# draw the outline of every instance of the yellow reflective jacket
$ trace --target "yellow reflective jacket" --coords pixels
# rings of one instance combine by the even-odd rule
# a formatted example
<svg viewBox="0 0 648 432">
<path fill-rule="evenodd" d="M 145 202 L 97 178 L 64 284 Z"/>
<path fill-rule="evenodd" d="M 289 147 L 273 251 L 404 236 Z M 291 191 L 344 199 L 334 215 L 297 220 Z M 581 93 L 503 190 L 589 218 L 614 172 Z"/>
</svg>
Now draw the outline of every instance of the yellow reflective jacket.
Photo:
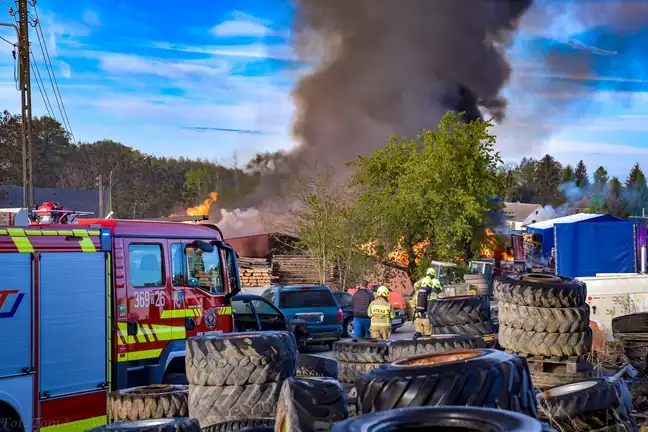
<svg viewBox="0 0 648 432">
<path fill-rule="evenodd" d="M 428 287 L 439 291 L 443 288 L 439 280 L 428 275 L 426 275 L 426 276 L 417 281 L 414 285 L 414 288 L 417 289 L 421 287 Z"/>
<path fill-rule="evenodd" d="M 368 314 L 371 319 L 371 327 L 391 327 L 391 320 L 397 317 L 396 316 L 393 310 L 393 306 L 385 299 L 380 297 L 375 300 L 371 302 L 368 308 Z"/>
</svg>

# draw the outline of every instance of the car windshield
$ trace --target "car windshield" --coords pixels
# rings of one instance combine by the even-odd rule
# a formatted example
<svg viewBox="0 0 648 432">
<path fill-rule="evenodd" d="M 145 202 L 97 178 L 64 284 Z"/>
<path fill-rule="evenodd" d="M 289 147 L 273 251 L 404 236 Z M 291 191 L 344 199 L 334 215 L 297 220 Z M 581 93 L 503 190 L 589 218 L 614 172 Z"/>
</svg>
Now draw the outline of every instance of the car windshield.
<svg viewBox="0 0 648 432">
<path fill-rule="evenodd" d="M 285 291 L 281 292 L 279 306 L 281 308 L 303 308 L 326 307 L 336 307 L 337 304 L 331 292 L 327 290 L 317 289 L 319 290 L 307 290 Z"/>
</svg>

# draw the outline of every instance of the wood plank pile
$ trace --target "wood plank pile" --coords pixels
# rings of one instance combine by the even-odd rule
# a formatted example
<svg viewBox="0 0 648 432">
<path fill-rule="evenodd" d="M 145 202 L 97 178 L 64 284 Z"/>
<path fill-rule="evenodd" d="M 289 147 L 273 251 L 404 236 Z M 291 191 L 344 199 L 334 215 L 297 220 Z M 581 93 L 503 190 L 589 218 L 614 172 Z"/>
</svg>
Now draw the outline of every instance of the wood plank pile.
<svg viewBox="0 0 648 432">
<path fill-rule="evenodd" d="M 285 285 L 298 284 L 319 284 L 320 280 L 316 267 L 310 258 L 305 255 L 274 255 L 272 262 L 272 274 L 277 277 L 277 283 Z"/>
<path fill-rule="evenodd" d="M 252 287 L 269 286 L 271 283 L 271 269 L 266 259 L 264 258 L 258 258 L 240 257 L 238 261 L 240 279 L 243 287 Z"/>
</svg>

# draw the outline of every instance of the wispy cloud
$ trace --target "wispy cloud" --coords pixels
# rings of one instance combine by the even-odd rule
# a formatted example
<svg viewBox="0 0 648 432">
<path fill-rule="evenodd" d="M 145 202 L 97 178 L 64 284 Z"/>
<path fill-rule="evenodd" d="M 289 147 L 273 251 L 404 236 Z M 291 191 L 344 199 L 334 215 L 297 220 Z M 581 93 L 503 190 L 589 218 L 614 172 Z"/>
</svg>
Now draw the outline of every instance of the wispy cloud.
<svg viewBox="0 0 648 432">
<path fill-rule="evenodd" d="M 262 38 L 270 35 L 275 32 L 261 20 L 257 18 L 237 11 L 229 14 L 229 18 L 210 29 L 210 33 L 214 36 L 219 37 L 258 37 Z"/>
<path fill-rule="evenodd" d="M 86 10 L 85 10 L 82 16 L 82 20 L 86 25 L 91 26 L 97 26 L 101 25 L 101 22 L 97 13 L 92 10 L 88 9 Z"/>
<path fill-rule="evenodd" d="M 181 127 L 181 129 L 186 130 L 193 130 L 199 132 L 208 132 L 212 131 L 221 132 L 227 132 L 247 134 L 256 135 L 268 135 L 269 133 L 265 131 L 259 130 L 234 129 L 230 128 L 208 127 L 195 126 L 193 127 Z"/>
<path fill-rule="evenodd" d="M 71 69 L 70 65 L 66 62 L 61 60 L 59 63 L 60 72 L 61 76 L 67 79 L 71 78 Z"/>
</svg>

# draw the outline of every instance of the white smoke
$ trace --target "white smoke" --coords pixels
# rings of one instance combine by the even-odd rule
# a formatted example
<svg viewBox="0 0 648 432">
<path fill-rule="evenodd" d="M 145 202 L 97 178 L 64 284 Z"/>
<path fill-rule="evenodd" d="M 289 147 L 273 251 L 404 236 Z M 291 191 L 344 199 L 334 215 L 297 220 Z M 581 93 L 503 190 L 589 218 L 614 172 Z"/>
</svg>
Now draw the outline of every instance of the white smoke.
<svg viewBox="0 0 648 432">
<path fill-rule="evenodd" d="M 231 211 L 223 209 L 220 210 L 221 219 L 217 223 L 225 238 L 231 238 L 249 236 L 263 234 L 267 231 L 261 217 L 261 212 L 255 208 L 249 208 L 247 209 L 235 209 Z"/>
</svg>

